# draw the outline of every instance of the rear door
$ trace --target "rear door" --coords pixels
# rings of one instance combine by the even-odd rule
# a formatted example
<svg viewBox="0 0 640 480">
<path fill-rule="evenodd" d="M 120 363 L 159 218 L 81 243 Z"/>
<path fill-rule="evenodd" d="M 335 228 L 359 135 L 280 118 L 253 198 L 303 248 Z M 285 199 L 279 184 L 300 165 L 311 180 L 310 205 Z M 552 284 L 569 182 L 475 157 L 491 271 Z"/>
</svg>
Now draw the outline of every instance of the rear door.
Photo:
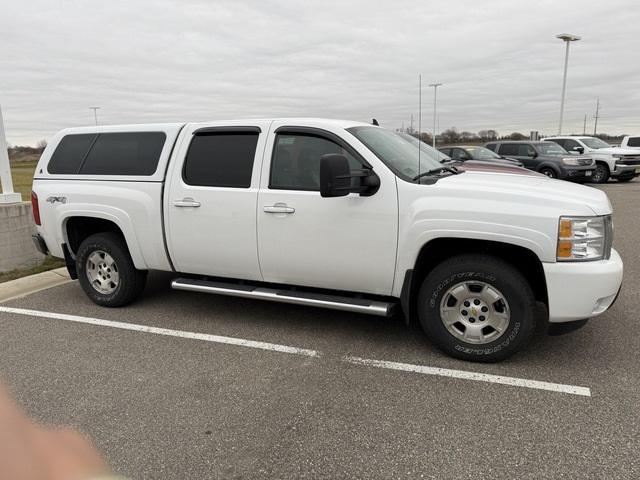
<svg viewBox="0 0 640 480">
<path fill-rule="evenodd" d="M 270 122 L 194 125 L 186 125 L 167 179 L 167 192 L 164 203 L 167 241 L 170 255 L 176 270 L 181 272 L 255 280 L 261 280 L 257 254 L 256 231 L 256 205 L 262 156 Z"/>
<path fill-rule="evenodd" d="M 392 289 L 395 270 L 398 222 L 396 176 L 389 170 L 362 145 L 360 152 L 344 138 L 351 136 L 344 129 L 332 128 L 327 130 L 309 127 L 288 126 L 286 122 L 274 122 L 267 143 L 258 202 L 257 214 L 260 264 L 264 280 L 270 282 L 389 295 Z M 380 189 L 371 196 L 361 196 L 355 193 L 336 198 L 322 198 L 319 191 L 320 156 L 330 153 L 340 153 L 348 158 L 352 170 L 360 169 L 367 154 L 369 163 L 380 179 Z"/>
</svg>

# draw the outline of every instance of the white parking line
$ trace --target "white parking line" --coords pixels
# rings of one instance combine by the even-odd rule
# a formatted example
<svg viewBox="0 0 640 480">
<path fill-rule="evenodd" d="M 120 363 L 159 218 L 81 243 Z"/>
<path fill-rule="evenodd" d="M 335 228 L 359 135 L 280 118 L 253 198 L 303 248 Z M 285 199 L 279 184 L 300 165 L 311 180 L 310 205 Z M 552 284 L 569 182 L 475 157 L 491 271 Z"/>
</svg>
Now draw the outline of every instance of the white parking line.
<svg viewBox="0 0 640 480">
<path fill-rule="evenodd" d="M 349 356 L 343 358 L 344 361 L 352 364 L 369 366 L 386 369 L 461 379 L 501 384 L 520 387 L 558 392 L 563 393 L 590 397 L 591 393 L 590 388 L 571 385 L 552 383 L 534 380 L 465 371 L 394 362 L 379 360 L 375 360 Z"/>
<path fill-rule="evenodd" d="M 101 319 L 81 316 L 18 308 L 4 307 L 0 306 L 0 312 L 62 320 L 67 321 L 101 326 L 161 335 L 206 341 L 211 342 L 280 352 L 284 353 L 314 357 L 319 355 L 318 351 L 313 350 L 231 337 L 176 330 L 143 325 Z"/>
<path fill-rule="evenodd" d="M 0 312 L 53 319 L 148 333 L 169 336 L 212 342 L 311 357 L 320 357 L 320 351 L 238 338 L 169 329 L 81 316 L 27 309 L 0 306 Z M 341 360 L 348 363 L 385 369 L 460 379 L 500 384 L 591 397 L 590 389 L 585 387 L 532 380 L 474 372 L 441 368 L 379 360 L 368 359 L 351 356 L 345 356 Z"/>
</svg>

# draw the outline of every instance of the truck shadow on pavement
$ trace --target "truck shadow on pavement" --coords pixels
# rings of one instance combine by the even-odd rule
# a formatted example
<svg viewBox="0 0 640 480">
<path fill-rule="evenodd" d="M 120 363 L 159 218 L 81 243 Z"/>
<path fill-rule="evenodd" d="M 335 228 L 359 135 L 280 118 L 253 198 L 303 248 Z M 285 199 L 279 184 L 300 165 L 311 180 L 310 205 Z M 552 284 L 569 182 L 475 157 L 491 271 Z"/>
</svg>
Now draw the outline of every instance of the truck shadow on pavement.
<svg viewBox="0 0 640 480">
<path fill-rule="evenodd" d="M 597 354 L 605 349 L 597 344 L 603 341 L 597 321 L 567 335 L 547 336 L 544 306 L 538 312 L 539 326 L 529 345 L 515 356 L 502 363 L 489 366 L 461 361 L 447 357 L 431 344 L 417 324 L 406 325 L 404 317 L 400 311 L 390 318 L 271 302 L 173 290 L 169 286 L 174 274 L 159 272 L 151 272 L 143 298 L 123 311 L 131 310 L 130 321 L 139 322 L 139 314 L 157 326 L 240 337 L 317 349 L 326 354 L 353 354 L 394 361 L 420 363 L 435 363 L 456 368 L 506 370 L 512 367 L 534 364 L 549 369 L 570 369 L 574 366 L 581 369 L 591 362 L 599 368 L 605 368 L 609 361 Z"/>
</svg>

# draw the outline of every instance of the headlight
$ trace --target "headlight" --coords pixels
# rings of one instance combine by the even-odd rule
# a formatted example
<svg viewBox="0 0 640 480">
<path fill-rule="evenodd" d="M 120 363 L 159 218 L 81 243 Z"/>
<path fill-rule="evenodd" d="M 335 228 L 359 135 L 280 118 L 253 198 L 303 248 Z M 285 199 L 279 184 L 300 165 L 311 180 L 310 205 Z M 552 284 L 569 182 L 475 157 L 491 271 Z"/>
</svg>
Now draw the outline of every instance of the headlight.
<svg viewBox="0 0 640 480">
<path fill-rule="evenodd" d="M 580 161 L 578 158 L 564 157 L 566 158 L 562 158 L 561 160 L 563 164 L 568 165 L 576 166 L 580 165 Z"/>
<path fill-rule="evenodd" d="M 585 217 L 560 217 L 558 233 L 557 256 L 557 261 L 585 261 L 606 259 L 610 257 L 613 227 L 610 214 L 605 216 Z"/>
<path fill-rule="evenodd" d="M 623 154 L 612 154 L 612 158 L 613 157 L 617 159 L 625 158 Z"/>
</svg>

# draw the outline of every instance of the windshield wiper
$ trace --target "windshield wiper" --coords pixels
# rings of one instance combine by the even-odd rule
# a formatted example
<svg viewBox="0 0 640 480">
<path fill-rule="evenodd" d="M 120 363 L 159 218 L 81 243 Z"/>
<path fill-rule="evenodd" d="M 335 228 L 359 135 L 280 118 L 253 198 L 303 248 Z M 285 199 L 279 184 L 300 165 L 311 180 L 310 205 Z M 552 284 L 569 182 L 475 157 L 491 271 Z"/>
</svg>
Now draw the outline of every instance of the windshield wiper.
<svg viewBox="0 0 640 480">
<path fill-rule="evenodd" d="M 443 167 L 434 168 L 413 177 L 412 181 L 415 181 L 423 177 L 432 175 L 441 172 L 445 171 L 454 174 L 458 174 L 460 173 L 456 167 L 452 166 L 441 166 Z"/>
</svg>

